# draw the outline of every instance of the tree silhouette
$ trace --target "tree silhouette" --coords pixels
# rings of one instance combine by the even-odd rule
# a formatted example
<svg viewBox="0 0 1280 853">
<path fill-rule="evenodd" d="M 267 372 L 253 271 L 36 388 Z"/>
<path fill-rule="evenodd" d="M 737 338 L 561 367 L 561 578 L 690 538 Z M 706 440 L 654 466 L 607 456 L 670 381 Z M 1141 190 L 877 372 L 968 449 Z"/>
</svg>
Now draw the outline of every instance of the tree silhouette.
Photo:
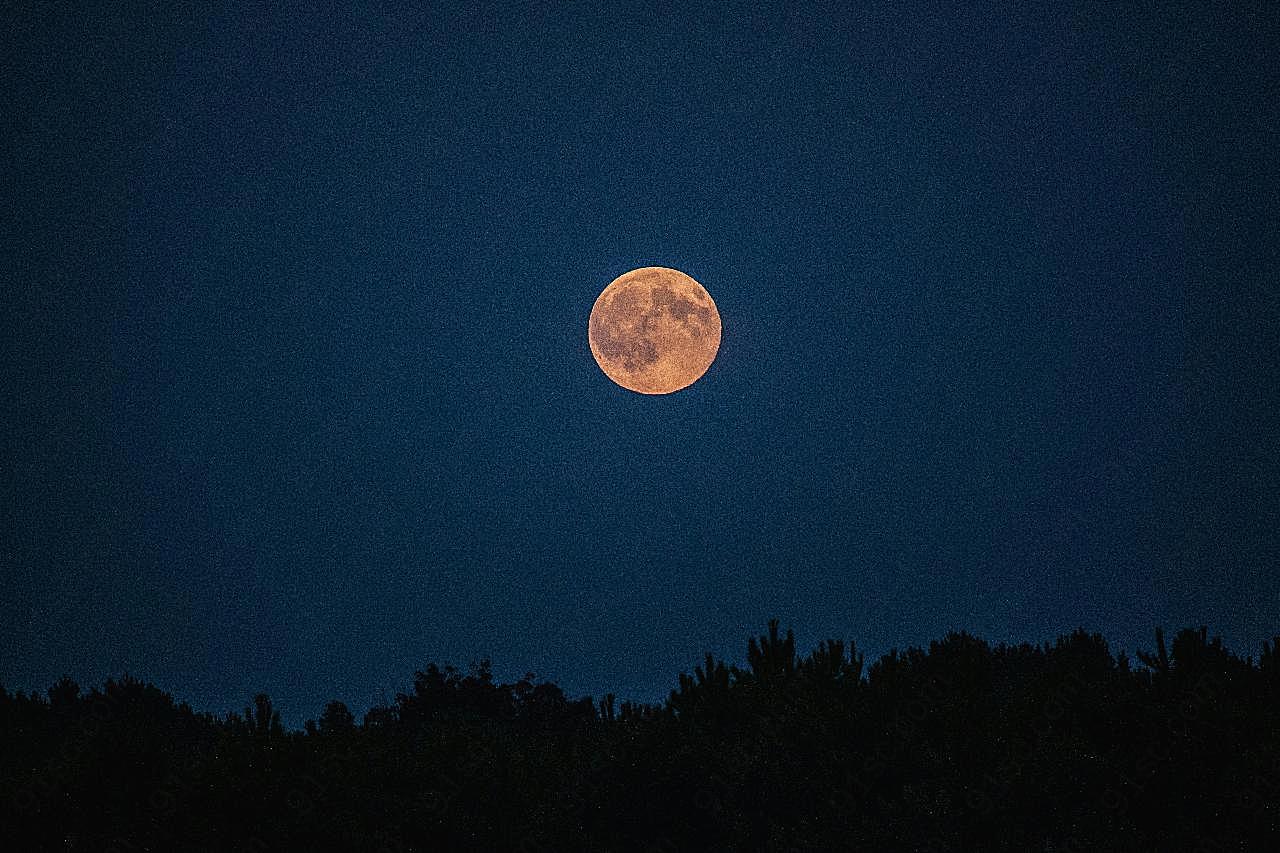
<svg viewBox="0 0 1280 853">
<path fill-rule="evenodd" d="M 1171 670 L 1170 660 L 1166 649 L 1164 633 L 1162 627 L 1156 627 L 1155 632 L 1157 647 L 1157 655 L 1142 651 L 1137 652 L 1139 659 L 1147 666 L 1160 675 L 1168 675 Z"/>
<path fill-rule="evenodd" d="M 335 700 L 327 703 L 319 721 L 319 733 L 330 736 L 347 734 L 355 730 L 355 717 L 343 702 Z"/>
<path fill-rule="evenodd" d="M 749 640 L 747 658 L 752 676 L 761 683 L 786 680 L 794 674 L 796 665 L 794 635 L 789 628 L 784 639 L 779 637 L 777 618 L 768 622 L 768 634 Z"/>
<path fill-rule="evenodd" d="M 854 643 L 830 638 L 799 656 L 793 633 L 772 620 L 764 634 L 748 638 L 743 668 L 707 654 L 660 704 L 570 698 L 556 685 L 531 676 L 499 684 L 486 660 L 466 670 L 428 663 L 393 701 L 369 708 L 360 722 L 344 703 L 331 700 L 301 734 L 286 730 L 266 693 L 224 718 L 192 712 L 157 687 L 126 677 L 86 690 L 64 677 L 42 695 L 0 690 L 0 822 L 10 849 L 163 850 L 788 850 L 1268 850 L 1280 840 L 1280 640 L 1264 643 L 1258 662 L 1234 655 L 1203 627 L 1155 634 L 1155 650 L 1137 652 L 1140 669 L 1111 652 L 1102 636 L 1078 631 L 1041 645 L 993 645 L 963 632 L 866 662 Z"/>
<path fill-rule="evenodd" d="M 252 708 L 246 707 L 244 714 L 245 726 L 249 735 L 254 741 L 263 742 L 282 739 L 284 733 L 278 712 L 273 709 L 272 703 L 268 695 L 264 693 L 255 694 Z"/>
</svg>

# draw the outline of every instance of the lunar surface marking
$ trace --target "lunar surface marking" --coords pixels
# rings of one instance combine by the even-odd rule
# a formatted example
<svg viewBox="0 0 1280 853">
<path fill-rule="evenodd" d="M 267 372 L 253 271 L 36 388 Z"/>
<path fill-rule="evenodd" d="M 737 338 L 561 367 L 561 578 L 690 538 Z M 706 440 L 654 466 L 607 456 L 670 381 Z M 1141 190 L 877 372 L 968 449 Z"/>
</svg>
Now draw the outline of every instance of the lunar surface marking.
<svg viewBox="0 0 1280 853">
<path fill-rule="evenodd" d="M 646 394 L 666 394 L 685 388 L 703 375 L 717 355 L 721 334 L 721 321 L 715 302 L 698 282 L 678 270 L 661 267 L 646 267 L 629 272 L 614 280 L 598 297 L 589 319 L 589 343 L 598 365 L 614 382 L 630 390 Z"/>
</svg>

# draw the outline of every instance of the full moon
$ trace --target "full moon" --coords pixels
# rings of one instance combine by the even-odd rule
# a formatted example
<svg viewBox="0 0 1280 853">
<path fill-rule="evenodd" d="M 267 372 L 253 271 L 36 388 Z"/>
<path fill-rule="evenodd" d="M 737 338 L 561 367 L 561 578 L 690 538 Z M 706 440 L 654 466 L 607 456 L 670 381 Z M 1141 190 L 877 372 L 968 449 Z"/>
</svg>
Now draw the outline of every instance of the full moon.
<svg viewBox="0 0 1280 853">
<path fill-rule="evenodd" d="M 612 281 L 599 295 L 589 316 L 588 335 L 591 352 L 604 373 L 618 385 L 641 394 L 668 394 L 688 387 L 702 376 L 716 357 L 721 339 L 721 320 L 713 299 L 699 283 L 681 271 L 664 267 L 644 267 L 627 272 Z"/>
</svg>

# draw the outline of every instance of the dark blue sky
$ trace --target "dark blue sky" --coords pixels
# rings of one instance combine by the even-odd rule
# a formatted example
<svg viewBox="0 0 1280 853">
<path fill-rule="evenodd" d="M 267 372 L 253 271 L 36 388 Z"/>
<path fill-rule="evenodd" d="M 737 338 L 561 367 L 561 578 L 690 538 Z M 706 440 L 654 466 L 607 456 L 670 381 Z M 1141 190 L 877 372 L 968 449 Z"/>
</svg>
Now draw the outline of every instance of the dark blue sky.
<svg viewBox="0 0 1280 853">
<path fill-rule="evenodd" d="M 859 5 L 576 4 L 566 10 L 377 4 L 356 12 L 272 3 L 211 15 L 198 6 L 9 11 L 0 48 L 3 130 L 0 548 L 0 682 L 41 689 L 65 672 L 87 683 L 128 670 L 207 710 L 228 711 L 266 689 L 294 725 L 337 697 L 359 710 L 408 686 L 415 667 L 489 657 L 503 679 L 531 670 L 571 692 L 658 698 L 708 649 L 740 660 L 747 636 L 778 616 L 806 648 L 825 636 L 851 637 L 874 654 L 962 628 L 996 640 L 1041 641 L 1081 625 L 1132 651 L 1159 625 L 1207 624 L 1243 654 L 1280 630 L 1279 267 L 1280 17 L 1273 4 L 1053 4 L 1053 10 L 892 3 Z M 720 356 L 698 384 L 669 397 L 638 396 L 608 382 L 589 355 L 585 322 L 596 295 L 616 275 L 644 264 L 678 267 L 707 286 L 724 319 Z"/>
</svg>

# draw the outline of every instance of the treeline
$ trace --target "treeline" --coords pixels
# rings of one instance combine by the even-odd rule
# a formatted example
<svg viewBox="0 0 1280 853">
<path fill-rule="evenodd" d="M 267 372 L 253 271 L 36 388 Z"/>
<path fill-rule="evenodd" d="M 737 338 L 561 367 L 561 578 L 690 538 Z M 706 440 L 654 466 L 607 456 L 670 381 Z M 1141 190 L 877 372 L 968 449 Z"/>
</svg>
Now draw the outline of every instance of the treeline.
<svg viewBox="0 0 1280 853">
<path fill-rule="evenodd" d="M 357 720 L 343 703 L 332 702 L 300 732 L 285 730 L 267 695 L 224 717 L 195 712 L 156 687 L 127 677 L 86 691 L 65 678 L 41 696 L 0 690 L 0 845 L 9 850 L 175 851 L 353 850 L 616 851 L 1224 851 L 1280 849 L 1280 652 L 1266 643 L 1258 660 L 1238 658 L 1204 630 L 1184 630 L 1133 662 L 1111 652 L 1102 637 L 1078 631 L 1047 645 L 992 646 L 963 632 L 865 665 L 854 644 L 827 640 L 803 657 L 774 621 L 765 635 L 750 640 L 745 669 L 708 657 L 658 706 L 568 698 L 557 686 L 530 678 L 497 684 L 486 661 L 462 671 L 432 665 L 415 675 L 411 689 Z"/>
</svg>

